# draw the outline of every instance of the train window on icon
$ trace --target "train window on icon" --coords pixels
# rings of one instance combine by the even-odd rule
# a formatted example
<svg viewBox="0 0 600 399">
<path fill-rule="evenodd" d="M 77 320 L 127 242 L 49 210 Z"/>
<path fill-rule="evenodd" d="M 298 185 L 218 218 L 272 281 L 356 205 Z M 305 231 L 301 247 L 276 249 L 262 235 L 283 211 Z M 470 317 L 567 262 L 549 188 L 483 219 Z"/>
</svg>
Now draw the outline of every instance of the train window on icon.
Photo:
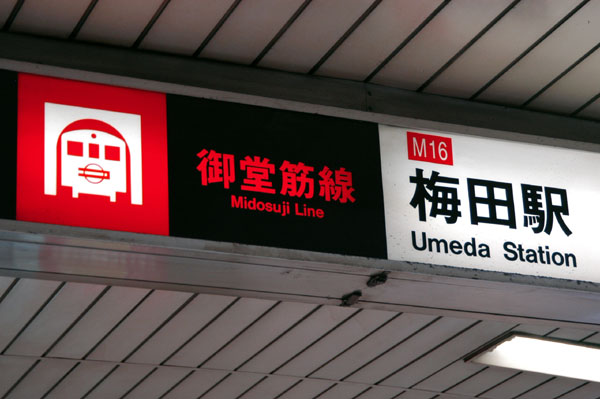
<svg viewBox="0 0 600 399">
<path fill-rule="evenodd" d="M 83 156 L 83 142 L 69 141 L 67 143 L 67 151 L 68 155 L 77 156 Z"/>
<path fill-rule="evenodd" d="M 99 158 L 99 145 L 97 144 L 90 143 L 89 146 L 89 157 L 92 158 Z"/>
<path fill-rule="evenodd" d="M 105 145 L 105 159 L 107 160 L 116 161 L 120 161 L 120 148 L 116 146 L 111 146 L 107 145 L 106 147 Z"/>
</svg>

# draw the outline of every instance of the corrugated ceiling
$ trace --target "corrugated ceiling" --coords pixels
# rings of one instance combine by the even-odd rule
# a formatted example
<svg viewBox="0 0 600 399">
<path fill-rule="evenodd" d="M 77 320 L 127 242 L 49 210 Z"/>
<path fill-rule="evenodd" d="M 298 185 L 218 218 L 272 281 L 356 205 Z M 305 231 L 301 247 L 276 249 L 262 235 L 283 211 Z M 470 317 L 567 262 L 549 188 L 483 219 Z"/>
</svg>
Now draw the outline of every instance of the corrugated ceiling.
<svg viewBox="0 0 600 399">
<path fill-rule="evenodd" d="M 600 66 L 598 29 L 600 25 L 600 1 L 595 0 L 224 0 L 5 0 L 0 5 L 0 23 L 5 31 L 26 33 L 218 60 L 259 67 L 368 82 L 415 91 L 600 120 L 600 84 L 594 75 Z"/>
<path fill-rule="evenodd" d="M 495 337 L 511 330 L 591 343 L 600 343 L 600 334 L 590 330 L 552 327 L 546 324 L 520 324 L 507 322 L 343 307 L 95 284 L 0 277 L 0 394 L 2 398 L 131 398 L 271 399 L 467 399 L 474 398 L 497 399 L 596 399 L 600 394 L 600 384 L 479 365 L 462 361 L 464 356 Z"/>
</svg>

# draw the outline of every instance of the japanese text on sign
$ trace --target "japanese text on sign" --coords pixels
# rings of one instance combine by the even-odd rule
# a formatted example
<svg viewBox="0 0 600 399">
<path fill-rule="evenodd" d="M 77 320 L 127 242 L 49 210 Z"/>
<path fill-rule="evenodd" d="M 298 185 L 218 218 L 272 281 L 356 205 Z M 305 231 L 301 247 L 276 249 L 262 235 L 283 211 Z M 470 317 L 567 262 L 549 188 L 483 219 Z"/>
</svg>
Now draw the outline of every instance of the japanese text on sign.
<svg viewBox="0 0 600 399">
<path fill-rule="evenodd" d="M 513 229 L 517 228 L 512 184 L 504 182 L 471 178 L 467 178 L 470 219 L 472 225 L 483 223 L 503 225 Z M 460 208 L 462 202 L 458 197 L 457 187 L 460 179 L 440 175 L 438 171 L 432 171 L 429 178 L 423 176 L 423 169 L 417 168 L 414 176 L 410 176 L 410 182 L 416 185 L 410 204 L 413 208 L 417 208 L 420 222 L 426 220 L 426 204 L 430 205 L 429 217 L 443 216 L 448 224 L 456 223 L 457 219 L 462 216 Z M 524 215 L 524 227 L 531 227 L 534 233 L 544 232 L 549 235 L 552 231 L 555 219 L 566 236 L 573 234 L 562 217 L 569 215 L 567 191 L 564 189 L 526 184 L 521 184 Z"/>
<path fill-rule="evenodd" d="M 239 160 L 239 169 L 236 169 L 235 155 L 231 154 L 220 153 L 213 150 L 204 149 L 196 154 L 200 161 L 196 168 L 201 174 L 201 184 L 205 186 L 215 183 L 222 184 L 225 189 L 230 189 L 232 184 L 236 182 L 236 174 L 239 173 L 240 189 L 244 191 L 266 194 L 278 194 L 289 197 L 311 199 L 317 196 L 327 202 L 352 203 L 356 202 L 351 172 L 342 167 L 334 171 L 325 165 L 315 174 L 315 167 L 307 165 L 301 162 L 294 163 L 284 160 L 279 166 L 272 162 L 269 158 L 257 156 L 246 156 Z M 291 214 L 299 216 L 306 216 L 324 218 L 324 211 L 296 203 L 290 209 L 290 202 L 285 200 L 279 203 L 259 201 L 255 198 L 231 195 L 231 207 L 278 213 L 284 216 Z M 280 183 L 277 188 L 275 182 Z"/>
<path fill-rule="evenodd" d="M 594 174 L 600 161 L 600 153 L 451 133 L 425 132 L 380 125 L 380 139 L 388 257 L 396 260 L 500 272 L 600 282 L 600 268 L 596 267 L 600 254 L 600 247 L 593 244 L 594 230 L 600 221 L 597 205 L 600 200 L 600 182 Z"/>
</svg>

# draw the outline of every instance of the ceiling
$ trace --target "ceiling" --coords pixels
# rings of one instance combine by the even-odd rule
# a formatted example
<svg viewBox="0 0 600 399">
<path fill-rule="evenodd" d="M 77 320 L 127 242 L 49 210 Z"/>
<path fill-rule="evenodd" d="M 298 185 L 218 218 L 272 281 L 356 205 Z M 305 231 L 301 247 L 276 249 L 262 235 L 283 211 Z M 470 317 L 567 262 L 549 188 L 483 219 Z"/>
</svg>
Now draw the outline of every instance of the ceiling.
<svg viewBox="0 0 600 399">
<path fill-rule="evenodd" d="M 4 31 L 16 32 L 160 52 L 313 75 L 355 80 L 420 92 L 600 120 L 600 84 L 595 73 L 600 67 L 600 40 L 597 33 L 600 28 L 600 0 L 594 0 L 210 0 L 5 0 L 0 3 L 0 24 Z"/>
<path fill-rule="evenodd" d="M 474 398 L 497 399 L 595 399 L 600 396 L 600 384 L 539 374 L 484 366 L 463 361 L 464 356 L 499 335 L 511 330 L 591 343 L 600 344 L 600 333 L 590 330 L 551 327 L 547 324 L 530 324 L 408 313 L 175 291 L 36 279 L 0 277 L 0 398 L 101 398 L 304 399 L 467 399 Z"/>
</svg>

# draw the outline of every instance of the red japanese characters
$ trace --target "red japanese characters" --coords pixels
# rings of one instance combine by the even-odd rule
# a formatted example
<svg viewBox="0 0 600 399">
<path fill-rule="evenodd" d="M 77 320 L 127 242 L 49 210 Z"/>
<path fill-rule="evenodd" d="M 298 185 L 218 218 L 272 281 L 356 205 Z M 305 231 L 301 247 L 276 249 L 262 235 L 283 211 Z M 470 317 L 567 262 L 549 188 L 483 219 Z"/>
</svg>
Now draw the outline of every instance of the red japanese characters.
<svg viewBox="0 0 600 399">
<path fill-rule="evenodd" d="M 284 160 L 278 168 L 269 159 L 258 156 L 245 156 L 239 163 L 239 169 L 242 173 L 240 190 L 271 194 L 278 194 L 294 197 L 310 199 L 315 196 L 315 178 L 311 176 L 315 169 L 301 162 L 295 164 Z M 235 155 L 218 153 L 212 150 L 202 149 L 197 155 L 200 161 L 196 169 L 201 173 L 201 182 L 203 186 L 214 183 L 222 183 L 224 188 L 229 189 L 236 180 Z M 334 171 L 325 165 L 318 173 L 319 178 L 316 182 L 319 186 L 318 195 L 326 201 L 337 201 L 341 203 L 355 202 L 352 174 L 343 167 Z M 281 182 L 279 191 L 275 187 L 274 182 Z"/>
<path fill-rule="evenodd" d="M 285 160 L 277 167 L 269 158 L 257 156 L 246 156 L 239 161 L 239 171 L 236 167 L 235 156 L 231 154 L 219 153 L 212 150 L 203 149 L 196 154 L 200 161 L 196 168 L 201 174 L 201 185 L 205 186 L 215 183 L 223 184 L 223 188 L 230 189 L 236 181 L 236 173 L 239 172 L 240 190 L 264 194 L 277 195 L 311 200 L 317 195 L 327 202 L 337 201 L 342 204 L 355 202 L 352 173 L 343 167 L 335 171 L 324 165 L 315 177 L 315 167 L 306 165 L 302 162 L 294 163 Z M 258 199 L 241 195 L 231 195 L 231 208 L 278 214 L 282 216 L 290 215 L 321 219 L 325 217 L 325 210 L 310 206 L 305 203 L 292 203 L 288 200 L 263 201 Z"/>
</svg>

